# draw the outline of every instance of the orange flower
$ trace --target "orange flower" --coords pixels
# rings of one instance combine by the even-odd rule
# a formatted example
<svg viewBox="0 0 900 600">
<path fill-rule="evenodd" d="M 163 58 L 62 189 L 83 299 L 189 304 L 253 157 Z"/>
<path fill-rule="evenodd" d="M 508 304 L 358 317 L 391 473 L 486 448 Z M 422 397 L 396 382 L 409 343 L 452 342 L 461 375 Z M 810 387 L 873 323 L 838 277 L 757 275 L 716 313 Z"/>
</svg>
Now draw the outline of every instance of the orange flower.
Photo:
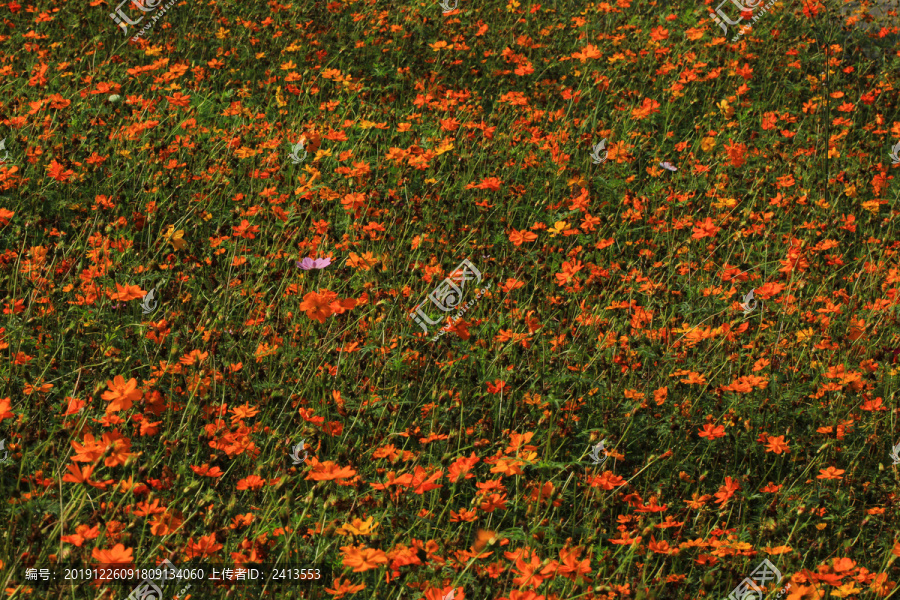
<svg viewBox="0 0 900 600">
<path fill-rule="evenodd" d="M 314 292 L 307 293 L 299 306 L 300 310 L 304 311 L 309 318 L 324 323 L 326 318 L 334 314 L 330 304 L 337 298 L 337 294 L 328 290 L 324 290 L 320 293 Z"/>
<path fill-rule="evenodd" d="M 361 207 L 365 204 L 366 200 L 365 195 L 358 193 L 354 194 L 348 194 L 341 200 L 341 204 L 347 212 L 356 211 L 358 212 Z"/>
<path fill-rule="evenodd" d="M 833 566 L 835 573 L 839 573 L 843 572 L 850 571 L 855 568 L 856 563 L 852 559 L 845 557 L 840 557 L 835 559 Z"/>
<path fill-rule="evenodd" d="M 571 58 L 576 59 L 583 63 L 588 59 L 595 58 L 599 58 L 602 56 L 600 52 L 596 47 L 589 43 L 584 49 L 571 55 Z"/>
<path fill-rule="evenodd" d="M 783 284 L 769 282 L 755 289 L 754 292 L 755 297 L 766 300 L 780 293 L 785 287 Z"/>
<path fill-rule="evenodd" d="M 92 557 L 101 564 L 105 565 L 120 564 L 129 564 L 133 562 L 133 549 L 124 547 L 121 543 L 115 545 L 112 549 L 106 550 L 102 550 L 95 548 L 92 551 Z"/>
<path fill-rule="evenodd" d="M 768 438 L 766 449 L 766 452 L 773 452 L 777 454 L 781 454 L 784 452 L 790 452 L 789 446 L 784 440 L 784 436 L 777 436 Z"/>
<path fill-rule="evenodd" d="M 354 252 L 350 252 L 349 257 L 347 261 L 347 265 L 353 268 L 367 271 L 379 261 L 379 258 L 375 257 L 371 252 L 365 252 L 362 256 Z"/>
<path fill-rule="evenodd" d="M 625 485 L 626 481 L 621 476 L 615 475 L 610 471 L 606 471 L 600 476 L 592 478 L 587 481 L 591 487 L 599 487 L 605 490 L 611 490 L 615 487 Z"/>
<path fill-rule="evenodd" d="M 841 476 L 846 470 L 837 469 L 834 467 L 829 467 L 826 469 L 820 469 L 820 474 L 816 479 L 835 479 L 839 480 L 843 478 Z"/>
<path fill-rule="evenodd" d="M 104 466 L 111 467 L 124 465 L 129 457 L 133 455 L 129 452 L 131 445 L 130 439 L 126 438 L 117 432 L 112 432 L 103 434 L 103 441 L 106 447 L 112 447 L 111 451 L 104 461 Z"/>
<path fill-rule="evenodd" d="M 63 482 L 82 483 L 87 483 L 95 487 L 106 487 L 91 481 L 90 477 L 93 471 L 93 467 L 87 466 L 80 468 L 76 465 L 70 464 L 67 468 L 69 472 L 61 478 Z"/>
<path fill-rule="evenodd" d="M 116 283 L 117 292 L 107 292 L 107 294 L 111 300 L 129 301 L 135 299 L 141 299 L 148 293 L 136 285 L 130 285 L 126 286 Z"/>
<path fill-rule="evenodd" d="M 254 490 L 262 488 L 265 484 L 265 479 L 261 478 L 256 475 L 251 475 L 238 481 L 237 488 L 239 490 L 253 489 Z"/>
<path fill-rule="evenodd" d="M 60 540 L 81 547 L 84 541 L 97 538 L 100 534 L 99 530 L 99 526 L 95 525 L 93 528 L 84 524 L 76 527 L 76 533 L 69 536 L 62 536 Z"/>
<path fill-rule="evenodd" d="M 219 467 L 212 467 L 211 469 L 208 463 L 204 463 L 201 467 L 197 467 L 192 465 L 190 467 L 196 475 L 211 477 L 215 478 L 220 477 L 224 474 Z"/>
<path fill-rule="evenodd" d="M 256 239 L 254 234 L 259 232 L 259 226 L 251 225 L 247 219 L 243 219 L 240 225 L 232 227 L 235 236 L 247 239 Z"/>
<path fill-rule="evenodd" d="M 641 107 L 633 109 L 631 113 L 632 117 L 636 120 L 641 120 L 655 113 L 659 112 L 660 103 L 648 98 L 645 98 Z"/>
<path fill-rule="evenodd" d="M 461 476 L 465 479 L 469 479 L 475 476 L 469 472 L 480 459 L 473 453 L 468 457 L 459 457 L 448 469 L 448 479 L 454 484 Z"/>
<path fill-rule="evenodd" d="M 110 402 L 106 410 L 107 413 L 116 412 L 122 410 L 127 410 L 132 406 L 132 402 L 138 400 L 142 397 L 142 391 L 137 388 L 137 381 L 132 377 L 127 383 L 122 376 L 118 375 L 111 381 L 106 381 L 110 391 L 103 393 L 102 398 Z"/>
<path fill-rule="evenodd" d="M 870 589 L 878 595 L 878 597 L 883 598 L 887 597 L 889 593 L 897 584 L 894 582 L 888 580 L 888 573 L 879 573 L 869 585 Z"/>
<path fill-rule="evenodd" d="M 559 573 L 572 581 L 576 581 L 578 577 L 581 577 L 592 572 L 589 559 L 579 560 L 582 550 L 581 548 L 564 548 L 559 552 L 562 563 L 559 568 Z"/>
<path fill-rule="evenodd" d="M 11 405 L 11 397 L 0 399 L 0 423 L 7 418 L 13 418 L 15 415 L 10 411 Z"/>
<path fill-rule="evenodd" d="M 476 533 L 476 540 L 472 547 L 472 551 L 477 554 L 481 552 L 492 540 L 498 540 L 496 531 L 482 529 L 478 529 Z"/>
<path fill-rule="evenodd" d="M 524 475 L 524 473 L 520 467 L 520 461 L 513 459 L 499 459 L 490 471 L 492 473 L 500 473 L 506 476 L 519 475 Z"/>
<path fill-rule="evenodd" d="M 241 420 L 252 417 L 259 413 L 259 410 L 255 407 L 251 407 L 248 402 L 243 405 L 235 408 L 230 411 L 233 415 L 231 418 L 232 425 L 236 424 Z"/>
<path fill-rule="evenodd" d="M 532 232 L 523 230 L 523 231 L 512 230 L 508 237 L 511 242 L 517 247 L 521 245 L 526 242 L 533 242 L 538 239 L 538 236 Z"/>
<path fill-rule="evenodd" d="M 61 182 L 66 182 L 74 175 L 74 171 L 70 169 L 66 170 L 63 165 L 53 159 L 47 169 L 49 176 Z"/>
<path fill-rule="evenodd" d="M 652 28 L 650 38 L 656 41 L 663 41 L 669 38 L 669 30 L 666 29 L 660 26 Z"/>
<path fill-rule="evenodd" d="M 471 183 L 466 185 L 465 189 L 485 189 L 494 191 L 498 191 L 503 181 L 496 177 L 489 177 L 483 179 L 480 183 L 476 185 Z"/>
<path fill-rule="evenodd" d="M 338 578 L 334 580 L 334 589 L 325 587 L 325 591 L 337 599 L 341 598 L 347 594 L 353 594 L 365 588 L 365 584 L 356 585 L 352 585 L 349 580 L 341 580 Z"/>
<path fill-rule="evenodd" d="M 376 568 L 380 564 L 388 564 L 388 559 L 384 551 L 366 547 L 360 548 L 352 546 L 345 546 L 340 548 L 344 554 L 343 565 L 347 567 L 353 567 L 353 572 L 364 572 Z"/>
<path fill-rule="evenodd" d="M 814 586 L 797 585 L 796 588 L 792 586 L 790 594 L 786 598 L 786 600 L 819 600 L 824 598 L 824 592 L 819 590 Z"/>
<path fill-rule="evenodd" d="M 735 145 L 730 139 L 727 145 L 725 145 L 725 149 L 730 160 L 732 167 L 739 168 L 745 163 L 745 155 L 747 148 L 744 144 L 739 144 Z"/>
<path fill-rule="evenodd" d="M 195 543 L 192 537 L 189 539 L 186 550 L 186 558 L 191 559 L 197 557 L 204 557 L 212 555 L 224 546 L 216 542 L 215 534 L 212 533 L 207 536 L 200 537 L 199 541 Z"/>
<path fill-rule="evenodd" d="M 702 374 L 692 371 L 687 373 L 687 379 L 682 379 L 680 380 L 682 383 L 689 384 L 703 385 L 707 383 L 706 379 Z"/>
<path fill-rule="evenodd" d="M 311 132 L 302 136 L 300 142 L 303 142 L 303 146 L 304 150 L 311 153 L 315 153 L 321 145 L 321 135 L 315 132 Z"/>
<path fill-rule="evenodd" d="M 335 463 L 328 461 L 320 464 L 315 457 L 311 457 L 308 462 L 312 466 L 312 470 L 306 479 L 308 480 L 325 481 L 340 479 L 346 479 L 351 478 L 356 475 L 356 471 L 349 467 L 341 467 Z"/>
<path fill-rule="evenodd" d="M 334 314 L 342 314 L 355 307 L 357 303 L 356 299 L 350 298 L 340 299 L 334 301 L 329 305 Z"/>
<path fill-rule="evenodd" d="M 730 477 L 726 476 L 726 483 L 722 486 L 720 488 L 715 495 L 717 499 L 716 502 L 723 505 L 729 500 L 740 487 L 739 483 L 735 481 Z"/>
<path fill-rule="evenodd" d="M 441 588 L 433 587 L 427 590 L 424 596 L 423 600 L 444 600 L 445 598 L 449 598 L 453 600 L 465 600 L 466 598 L 463 588 L 455 588 L 451 586 Z"/>
<path fill-rule="evenodd" d="M 651 536 L 651 540 L 648 545 L 648 549 L 655 553 L 665 554 L 669 554 L 673 552 L 673 549 L 669 545 L 667 541 L 663 540 L 659 542 L 656 541 L 654 536 Z"/>
<path fill-rule="evenodd" d="M 167 512 L 155 517 L 150 522 L 152 535 L 163 536 L 175 532 L 181 525 L 184 520 L 172 513 Z"/>
<path fill-rule="evenodd" d="M 508 600 L 542 600 L 546 600 L 546 597 L 535 592 L 530 590 L 522 591 L 514 590 L 510 592 Z M 507 600 L 504 598 L 500 600 Z"/>
<path fill-rule="evenodd" d="M 68 416 L 77 413 L 83 409 L 86 404 L 87 403 L 83 400 L 67 396 L 65 399 L 67 402 L 67 411 L 61 416 Z M 1 422 L 3 417 L 2 410 L 2 401 L 0 401 L 0 420 Z"/>
<path fill-rule="evenodd" d="M 442 485 L 433 483 L 443 477 L 443 471 L 438 470 L 430 474 L 421 466 L 417 465 L 408 485 L 416 494 L 420 495 L 433 489 L 437 489 L 443 487 Z"/>
<path fill-rule="evenodd" d="M 724 430 L 725 432 L 724 426 L 715 426 L 709 423 L 704 425 L 702 430 L 698 432 L 699 436 L 705 438 L 709 439 L 711 441 L 718 438 L 724 437 L 725 435 Z"/>
<path fill-rule="evenodd" d="M 707 217 L 704 221 L 700 222 L 697 226 L 693 227 L 692 239 L 701 239 L 705 237 L 714 237 L 722 228 L 715 226 L 711 218 Z"/>
</svg>

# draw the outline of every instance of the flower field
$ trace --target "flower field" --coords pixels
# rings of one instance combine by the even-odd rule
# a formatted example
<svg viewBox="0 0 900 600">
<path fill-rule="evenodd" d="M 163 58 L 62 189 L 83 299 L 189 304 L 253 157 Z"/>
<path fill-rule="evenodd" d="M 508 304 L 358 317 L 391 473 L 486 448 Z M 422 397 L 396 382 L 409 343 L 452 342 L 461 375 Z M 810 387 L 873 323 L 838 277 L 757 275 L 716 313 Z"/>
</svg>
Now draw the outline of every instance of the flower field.
<svg viewBox="0 0 900 600">
<path fill-rule="evenodd" d="M 9 599 L 196 600 L 240 598 L 426 600 L 791 600 L 900 598 L 900 20 L 889 4 L 841 0 L 678 2 L 514 0 L 206 2 L 147 0 L 25 3 L 0 4 L 0 360 L 0 594 Z"/>
</svg>

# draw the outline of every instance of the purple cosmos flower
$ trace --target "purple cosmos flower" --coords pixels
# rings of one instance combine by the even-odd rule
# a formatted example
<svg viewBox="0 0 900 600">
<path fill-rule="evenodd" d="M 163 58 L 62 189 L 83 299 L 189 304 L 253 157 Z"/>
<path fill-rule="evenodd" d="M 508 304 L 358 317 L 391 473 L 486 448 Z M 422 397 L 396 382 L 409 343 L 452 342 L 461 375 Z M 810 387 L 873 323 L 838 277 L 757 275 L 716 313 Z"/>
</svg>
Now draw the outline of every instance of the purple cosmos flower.
<svg viewBox="0 0 900 600">
<path fill-rule="evenodd" d="M 307 257 L 302 260 L 297 262 L 298 267 L 305 270 L 318 269 L 323 269 L 331 264 L 331 258 L 320 258 L 312 259 Z"/>
</svg>

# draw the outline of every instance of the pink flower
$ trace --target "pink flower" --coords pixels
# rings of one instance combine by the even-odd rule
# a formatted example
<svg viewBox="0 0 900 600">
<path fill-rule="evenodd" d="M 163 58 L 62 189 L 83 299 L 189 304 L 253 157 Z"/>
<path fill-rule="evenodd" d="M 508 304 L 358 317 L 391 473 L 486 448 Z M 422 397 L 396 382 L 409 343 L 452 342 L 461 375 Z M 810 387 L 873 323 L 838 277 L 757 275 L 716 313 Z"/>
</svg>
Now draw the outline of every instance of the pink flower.
<svg viewBox="0 0 900 600">
<path fill-rule="evenodd" d="M 305 270 L 318 269 L 322 269 L 330 265 L 332 261 L 331 258 L 322 258 L 312 259 L 307 257 L 302 260 L 297 262 L 298 267 Z"/>
</svg>

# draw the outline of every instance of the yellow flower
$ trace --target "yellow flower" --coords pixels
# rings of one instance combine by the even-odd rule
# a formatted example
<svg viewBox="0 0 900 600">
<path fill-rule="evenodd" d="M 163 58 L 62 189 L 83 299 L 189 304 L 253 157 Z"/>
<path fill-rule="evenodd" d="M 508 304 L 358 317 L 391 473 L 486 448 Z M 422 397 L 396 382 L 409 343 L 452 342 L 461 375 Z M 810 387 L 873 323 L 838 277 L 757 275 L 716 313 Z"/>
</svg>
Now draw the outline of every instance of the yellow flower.
<svg viewBox="0 0 900 600">
<path fill-rule="evenodd" d="M 722 100 L 717 106 L 726 118 L 731 118 L 734 114 L 735 110 L 726 100 Z"/>
<path fill-rule="evenodd" d="M 175 232 L 174 225 L 169 225 L 164 237 L 166 241 L 174 246 L 176 250 L 180 250 L 186 247 L 187 243 L 183 240 L 184 232 L 182 229 Z"/>
<path fill-rule="evenodd" d="M 715 146 L 715 137 L 704 137 L 701 142 L 701 148 L 704 152 L 708 152 L 712 150 Z"/>
<path fill-rule="evenodd" d="M 580 174 L 578 174 L 571 178 L 567 181 L 567 185 L 570 187 L 574 186 L 582 188 L 588 188 L 588 183 L 584 176 Z"/>
<path fill-rule="evenodd" d="M 520 457 L 523 461 L 529 464 L 533 464 L 537 462 L 539 457 L 535 452 L 530 451 L 525 453 L 525 455 Z"/>
<path fill-rule="evenodd" d="M 562 233 L 565 229 L 569 228 L 569 224 L 564 221 L 559 221 L 554 224 L 554 226 L 547 231 L 552 234 L 551 237 L 555 237 L 556 234 Z"/>
<path fill-rule="evenodd" d="M 442 142 L 435 150 L 435 154 L 439 156 L 443 154 L 452 150 L 454 146 L 452 142 Z"/>
<path fill-rule="evenodd" d="M 836 589 L 832 589 L 830 594 L 838 598 L 844 598 L 855 594 L 859 594 L 862 590 L 856 587 L 852 581 L 845 584 Z"/>
<path fill-rule="evenodd" d="M 379 523 L 373 523 L 373 517 L 370 517 L 364 521 L 354 517 L 353 522 L 345 524 L 336 530 L 336 533 L 343 535 L 371 535 L 379 525 Z"/>
</svg>

